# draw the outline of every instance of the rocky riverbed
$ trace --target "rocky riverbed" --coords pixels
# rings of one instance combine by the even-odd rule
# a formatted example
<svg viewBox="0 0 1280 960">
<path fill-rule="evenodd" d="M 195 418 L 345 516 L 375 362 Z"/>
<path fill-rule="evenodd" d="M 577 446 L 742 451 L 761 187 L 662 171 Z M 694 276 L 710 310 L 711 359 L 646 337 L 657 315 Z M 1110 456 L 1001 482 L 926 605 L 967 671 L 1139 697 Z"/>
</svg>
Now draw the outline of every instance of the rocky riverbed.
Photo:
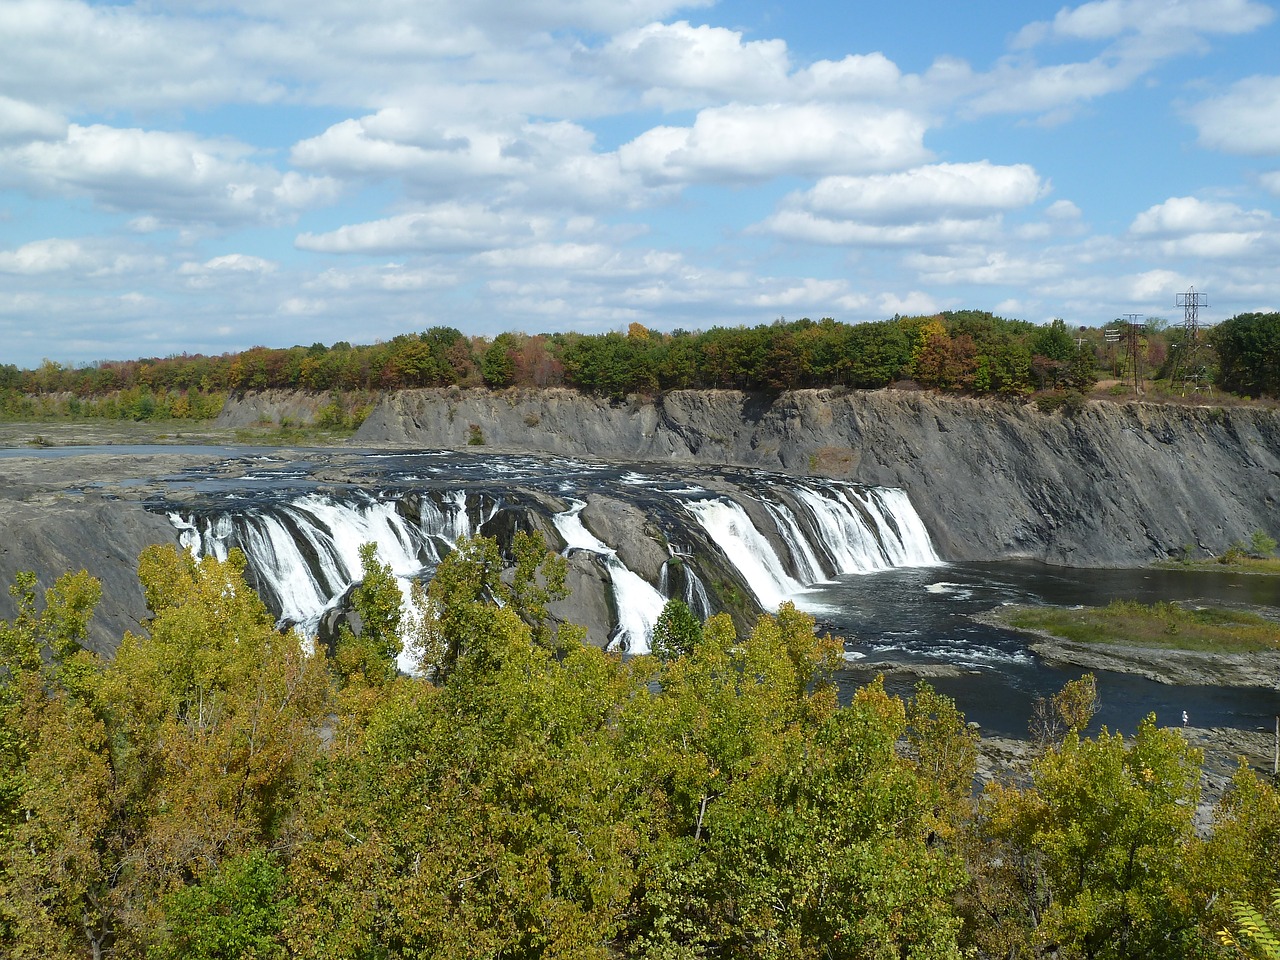
<svg viewBox="0 0 1280 960">
<path fill-rule="evenodd" d="M 1051 663 L 1082 668 L 1140 675 L 1159 683 L 1192 686 L 1261 687 L 1280 691 L 1280 650 L 1248 653 L 1223 653 L 1116 644 L 1091 644 L 1071 642 L 1046 631 L 1014 627 L 996 611 L 973 617 L 981 622 L 1014 630 L 1037 639 L 1029 646 L 1038 656 Z"/>
</svg>

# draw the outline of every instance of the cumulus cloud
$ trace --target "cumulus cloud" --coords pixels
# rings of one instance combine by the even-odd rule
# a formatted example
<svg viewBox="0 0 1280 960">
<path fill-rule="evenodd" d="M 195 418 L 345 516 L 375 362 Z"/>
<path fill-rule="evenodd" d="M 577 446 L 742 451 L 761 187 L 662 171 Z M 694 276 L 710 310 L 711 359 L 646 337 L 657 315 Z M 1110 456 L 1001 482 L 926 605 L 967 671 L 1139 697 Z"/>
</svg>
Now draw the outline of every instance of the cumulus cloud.
<svg viewBox="0 0 1280 960">
<path fill-rule="evenodd" d="M 267 274 L 275 272 L 278 267 L 276 262 L 252 255 L 238 254 L 229 254 L 212 258 L 202 263 L 187 262 L 181 265 L 179 272 L 185 275 L 202 275 L 222 273 L 227 274 Z"/>
<path fill-rule="evenodd" d="M 794 310 L 799 308 L 801 313 L 810 314 L 829 312 L 831 305 L 848 295 L 848 282 L 843 280 L 822 280 L 811 278 L 794 280 L 773 281 L 774 288 L 756 294 L 748 298 L 750 305 L 758 308 Z"/>
<path fill-rule="evenodd" d="M 1096 59 L 1088 61 L 1028 68 L 1022 65 L 1001 65 L 986 78 L 987 90 L 971 99 L 966 108 L 977 114 L 1031 112 L 1050 112 L 1048 121 L 1055 124 L 1066 119 L 1070 115 L 1059 111 L 1125 89 L 1133 84 L 1149 68 L 1146 63 Z"/>
<path fill-rule="evenodd" d="M 1145 210 L 1136 216 L 1131 226 L 1131 232 L 1140 236 L 1182 236 L 1207 232 L 1252 231 L 1262 229 L 1274 222 L 1272 215 L 1264 210 L 1245 211 L 1237 205 L 1225 202 L 1204 201 L 1193 197 L 1175 197 Z"/>
<path fill-rule="evenodd" d="M 281 88 L 268 69 L 250 69 L 230 48 L 227 35 L 241 29 L 240 21 L 191 17 L 189 9 L 176 10 L 172 16 L 158 16 L 145 6 L 97 5 L 72 0 L 8 0 L 0 5 L 0 37 L 4 37 L 4 56 L 0 58 L 0 89 L 24 89 L 44 108 L 146 109 L 235 100 L 266 102 L 280 98 Z"/>
<path fill-rule="evenodd" d="M 1235 34 L 1249 32 L 1270 22 L 1275 14 L 1268 6 L 1255 0 L 1199 0 L 1193 3 L 1171 3 L 1166 0 L 1096 0 L 1073 8 L 1062 7 L 1052 21 L 1033 23 L 1024 28 L 1015 41 L 1015 46 L 1027 47 L 1050 40 L 1079 40 L 1094 41 L 1109 40 L 1129 34 L 1182 38 L 1199 33 Z"/>
<path fill-rule="evenodd" d="M 929 153 L 922 145 L 926 122 L 907 111 L 822 104 L 774 105 L 732 105 L 702 110 L 691 127 L 655 126 L 619 149 L 622 167 L 657 182 L 754 181 L 781 175 L 815 175 L 865 172 L 891 169 L 927 159 Z"/>
<path fill-rule="evenodd" d="M 919 279 L 932 283 L 949 285 L 966 284 L 989 286 L 1038 282 L 1062 275 L 1067 267 L 1063 262 L 1049 257 L 1035 258 L 1005 250 L 975 246 L 958 248 L 942 255 L 912 255 L 906 262 L 917 270 Z"/>
<path fill-rule="evenodd" d="M 338 184 L 330 178 L 305 176 L 292 171 L 285 173 L 250 160 L 251 149 L 237 142 L 205 139 L 189 134 L 73 123 L 62 140 L 32 142 L 0 151 L 0 179 L 65 193 L 87 195 L 107 209 L 146 212 L 167 220 L 231 223 L 284 221 L 309 207 L 329 202 L 337 196 Z"/>
<path fill-rule="evenodd" d="M 934 164 L 896 173 L 856 177 L 838 176 L 823 178 L 810 190 L 787 197 L 781 208 L 764 222 L 763 229 L 788 238 L 822 244 L 866 246 L 955 243 L 998 234 L 1002 213 L 1030 205 L 1042 197 L 1048 188 L 1030 165 L 1001 166 L 984 161 L 966 164 Z"/>
<path fill-rule="evenodd" d="M 919 223 L 889 224 L 868 223 L 823 217 L 806 210 L 780 210 L 765 221 L 764 228 L 781 237 L 804 242 L 829 245 L 875 247 L 949 244 L 998 237 L 1001 220 L 997 217 L 963 219 L 945 218 Z"/>
<path fill-rule="evenodd" d="M 460 281 L 457 272 L 432 267 L 412 266 L 394 262 L 385 264 L 347 269 L 332 268 L 324 271 L 304 284 L 305 289 L 329 292 L 358 293 L 369 291 L 395 293 L 411 293 L 454 286 Z"/>
<path fill-rule="evenodd" d="M 1202 101 L 1189 109 L 1187 114 L 1198 129 L 1200 143 L 1209 148 L 1237 154 L 1254 155 L 1280 155 L 1280 76 L 1254 76 L 1238 82 L 1225 94 Z"/>
<path fill-rule="evenodd" d="M 535 225 L 523 218 L 498 212 L 484 206 L 448 203 L 430 209 L 357 224 L 347 225 L 323 234 L 303 233 L 296 238 L 296 245 L 299 249 L 329 253 L 391 253 L 404 251 L 468 252 L 509 243 L 515 237 L 532 235 Z"/>
<path fill-rule="evenodd" d="M 641 86 L 645 99 L 670 108 L 701 103 L 709 96 L 721 99 L 750 99 L 777 94 L 785 84 L 789 67 L 786 43 L 778 39 L 744 42 L 741 32 L 718 27 L 690 25 L 687 20 L 670 24 L 654 23 L 614 36 L 600 52 L 600 61 L 615 78 Z"/>
<path fill-rule="evenodd" d="M 970 216 L 983 217 L 995 211 L 1011 210 L 1031 204 L 1044 194 L 1046 186 L 1033 168 L 1025 164 L 1003 166 L 980 160 L 973 163 L 928 165 L 901 172 L 861 177 L 835 176 L 821 179 L 800 201 L 808 209 L 833 217 L 879 223 L 897 223 Z"/>
<path fill-rule="evenodd" d="M 1051 21 L 1032 22 L 1014 38 L 1013 48 L 1029 52 L 1054 40 L 1103 44 L 1098 56 L 1084 61 L 1042 65 L 1026 56 L 1007 57 L 981 79 L 980 90 L 966 106 L 977 115 L 1014 112 L 1040 113 L 1043 123 L 1063 123 L 1080 104 L 1129 88 L 1163 62 L 1177 56 L 1204 48 L 1206 36 L 1246 34 L 1270 23 L 1275 13 L 1266 5 L 1255 0 L 1200 0 L 1194 3 L 1170 3 L 1165 0 L 1097 0 L 1077 7 L 1063 7 Z"/>
<path fill-rule="evenodd" d="M 0 273 L 29 276 L 65 274 L 95 278 L 151 272 L 163 262 L 160 256 L 127 252 L 115 249 L 105 242 L 58 238 L 51 238 L 30 242 L 10 251 L 0 251 Z"/>
<path fill-rule="evenodd" d="M 66 132 L 68 123 L 58 114 L 27 102 L 0 95 L 0 144 L 24 142 L 30 140 L 45 140 L 61 138 Z"/>
<path fill-rule="evenodd" d="M 1170 199 L 1139 214 L 1132 223 L 1130 231 L 1136 238 L 1155 240 L 1164 256 L 1194 256 L 1208 258 L 1259 258 L 1271 256 L 1280 244 L 1280 224 L 1267 210 L 1245 210 L 1231 203 L 1202 201 L 1191 196 Z"/>
<path fill-rule="evenodd" d="M 879 51 L 867 54 L 851 54 L 838 61 L 821 60 L 797 72 L 792 79 L 797 96 L 818 99 L 868 99 L 891 98 L 906 92 L 904 77 L 896 64 Z"/>
</svg>

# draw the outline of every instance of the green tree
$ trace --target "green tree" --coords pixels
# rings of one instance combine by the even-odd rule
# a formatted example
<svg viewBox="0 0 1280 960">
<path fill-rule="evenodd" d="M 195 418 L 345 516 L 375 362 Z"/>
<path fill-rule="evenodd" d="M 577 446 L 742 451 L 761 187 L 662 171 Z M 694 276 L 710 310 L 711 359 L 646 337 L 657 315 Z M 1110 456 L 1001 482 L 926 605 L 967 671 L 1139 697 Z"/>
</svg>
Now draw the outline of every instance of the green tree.
<svg viewBox="0 0 1280 960">
<path fill-rule="evenodd" d="M 1242 313 L 1217 325 L 1210 332 L 1210 341 L 1218 353 L 1219 367 L 1217 382 L 1225 389 L 1249 396 L 1280 395 L 1280 313 Z"/>
<path fill-rule="evenodd" d="M 702 626 L 684 601 L 674 597 L 666 602 L 655 624 L 651 646 L 653 655 L 664 661 L 684 656 L 690 656 L 702 637 Z"/>
<path fill-rule="evenodd" d="M 162 939 L 147 955 L 154 960 L 274 960 L 285 956 L 283 934 L 286 918 L 293 904 L 285 895 L 286 882 L 283 870 L 263 851 L 255 850 L 226 861 L 195 884 L 179 888 L 163 897 L 164 922 Z"/>
<path fill-rule="evenodd" d="M 988 935 L 996 936 L 995 923 L 1019 933 L 1011 939 L 1048 952 L 1105 960 L 1187 957 L 1199 941 L 1199 912 L 1186 896 L 1196 840 L 1192 820 L 1199 796 L 1201 753 L 1187 745 L 1179 731 L 1159 728 L 1151 715 L 1141 723 L 1131 745 L 1104 730 L 1096 739 L 1083 739 L 1075 732 L 1034 761 L 1030 788 L 998 786 L 988 789 L 981 827 L 993 843 L 990 881 L 1004 893 L 987 888 Z"/>
<path fill-rule="evenodd" d="M 515 336 L 509 333 L 503 333 L 498 336 L 482 355 L 481 370 L 485 384 L 493 388 L 503 388 L 511 385 L 515 381 L 516 365 L 513 353 L 517 346 Z"/>
<path fill-rule="evenodd" d="M 361 580 L 351 593 L 351 605 L 359 626 L 354 630 L 344 624 L 336 641 L 335 667 L 346 683 L 358 675 L 366 683 L 374 685 L 385 683 L 396 675 L 398 658 L 402 650 L 401 634 L 402 594 L 398 583 L 389 566 L 378 561 L 376 543 L 365 543 L 359 549 L 362 572 Z"/>
</svg>

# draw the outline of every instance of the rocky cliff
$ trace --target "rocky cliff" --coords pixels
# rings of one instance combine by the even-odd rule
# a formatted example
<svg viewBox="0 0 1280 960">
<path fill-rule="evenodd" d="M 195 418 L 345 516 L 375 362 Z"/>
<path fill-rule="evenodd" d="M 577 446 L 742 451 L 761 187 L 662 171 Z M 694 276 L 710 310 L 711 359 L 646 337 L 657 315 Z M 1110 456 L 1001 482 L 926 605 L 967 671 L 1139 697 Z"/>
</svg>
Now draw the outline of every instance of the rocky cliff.
<svg viewBox="0 0 1280 960">
<path fill-rule="evenodd" d="M 38 574 L 38 607 L 44 608 L 43 593 L 63 573 L 85 569 L 102 581 L 103 597 L 91 624 L 90 646 L 101 653 L 111 653 L 126 630 L 139 631 L 148 608 L 136 574 L 139 554 L 148 544 L 176 542 L 176 531 L 164 516 L 147 510 L 142 502 L 149 490 L 146 478 L 170 475 L 209 458 L 184 454 L 176 447 L 172 455 L 97 454 L 55 458 L 9 457 L 0 459 L 0 618 L 11 619 L 17 610 L 6 590 L 21 570 Z"/>
<path fill-rule="evenodd" d="M 1053 563 L 1090 566 L 1132 566 L 1181 552 L 1185 545 L 1216 553 L 1260 528 L 1280 535 L 1280 412 L 1274 410 L 1088 402 L 1076 413 L 1039 411 L 1035 406 L 891 390 L 867 392 L 797 391 L 771 397 L 728 391 L 679 391 L 651 401 L 615 402 L 562 390 L 513 392 L 419 390 L 387 394 L 358 432 L 355 443 L 533 452 L 627 460 L 743 465 L 797 474 L 820 473 L 906 489 L 941 553 L 948 559 L 1034 558 Z"/>
</svg>

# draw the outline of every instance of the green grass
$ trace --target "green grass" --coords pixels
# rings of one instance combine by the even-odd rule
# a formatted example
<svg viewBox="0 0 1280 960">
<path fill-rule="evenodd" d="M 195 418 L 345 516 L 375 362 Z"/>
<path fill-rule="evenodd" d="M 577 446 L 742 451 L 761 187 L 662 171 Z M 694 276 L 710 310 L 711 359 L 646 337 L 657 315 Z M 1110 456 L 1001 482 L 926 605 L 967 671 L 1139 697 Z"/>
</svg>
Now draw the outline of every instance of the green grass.
<svg viewBox="0 0 1280 960">
<path fill-rule="evenodd" d="M 1185 569 L 1209 572 L 1280 575 L 1280 557 L 1242 557 L 1227 561 L 1220 558 L 1210 558 L 1188 561 L 1178 560 L 1160 561 L 1154 565 L 1163 569 Z"/>
<path fill-rule="evenodd" d="M 314 426 L 278 426 L 273 424 L 234 429 L 235 442 L 250 445 L 273 446 L 322 446 L 342 443 L 350 439 L 354 432 L 354 428 L 330 428 Z"/>
<path fill-rule="evenodd" d="M 1163 602 L 1147 605 L 1132 601 L 1114 601 L 1107 606 L 1072 609 L 1057 607 L 1018 607 L 995 611 L 1000 620 L 1016 629 L 1043 631 L 1069 641 L 1090 644 L 1111 644 L 1195 651 L 1237 653 L 1280 650 L 1280 624 L 1253 613 L 1214 607 L 1188 608 L 1172 603 Z"/>
</svg>

